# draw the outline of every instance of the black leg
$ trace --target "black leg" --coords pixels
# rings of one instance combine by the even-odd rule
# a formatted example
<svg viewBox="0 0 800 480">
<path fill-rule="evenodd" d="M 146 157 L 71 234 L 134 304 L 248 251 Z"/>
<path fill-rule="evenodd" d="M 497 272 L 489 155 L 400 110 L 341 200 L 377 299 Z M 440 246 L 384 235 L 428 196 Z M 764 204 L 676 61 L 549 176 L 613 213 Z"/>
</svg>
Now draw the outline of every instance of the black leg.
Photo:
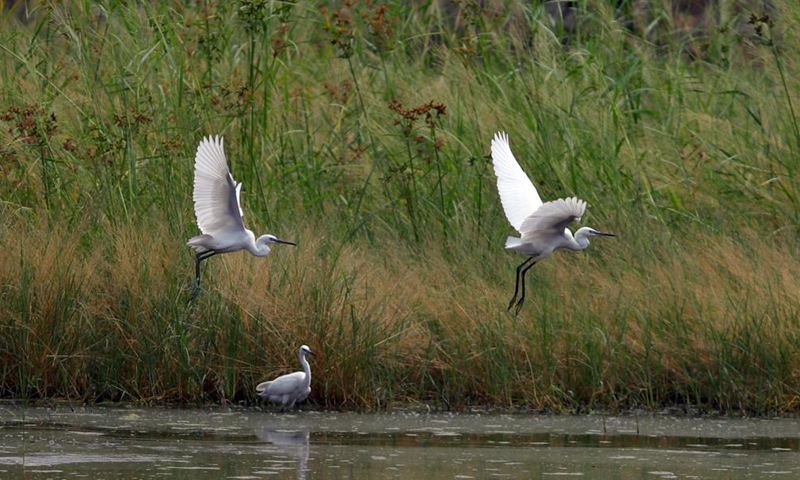
<svg viewBox="0 0 800 480">
<path fill-rule="evenodd" d="M 515 304 L 519 290 L 520 280 L 520 275 L 521 271 L 528 263 L 532 261 L 534 257 L 529 257 L 517 267 L 516 271 L 515 282 L 515 291 L 513 296 L 508 306 L 507 311 L 510 311 Z"/>
<path fill-rule="evenodd" d="M 217 252 L 211 250 L 203 252 L 197 253 L 195 258 L 196 276 L 194 289 L 192 294 L 188 301 L 190 303 L 194 300 L 199 293 L 200 289 L 201 281 L 201 277 L 200 262 L 216 254 Z"/>
<path fill-rule="evenodd" d="M 524 302 L 525 296 L 525 276 L 528 270 L 536 264 L 536 261 L 534 261 L 523 269 L 521 273 L 521 295 L 517 303 L 515 313 L 515 317 L 521 309 Z"/>
</svg>

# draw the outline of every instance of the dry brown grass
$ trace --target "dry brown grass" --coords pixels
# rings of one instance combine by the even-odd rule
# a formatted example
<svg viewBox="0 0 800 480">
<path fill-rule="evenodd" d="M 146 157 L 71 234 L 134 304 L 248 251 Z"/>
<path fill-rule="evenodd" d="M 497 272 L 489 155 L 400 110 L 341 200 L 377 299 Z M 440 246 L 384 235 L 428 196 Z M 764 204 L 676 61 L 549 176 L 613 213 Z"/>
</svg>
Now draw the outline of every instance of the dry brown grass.
<svg viewBox="0 0 800 480">
<path fill-rule="evenodd" d="M 20 371 L 41 371 L 34 390 L 40 395 L 60 393 L 88 398 L 101 389 L 92 377 L 94 362 L 123 369 L 129 377 L 112 388 L 126 395 L 157 400 L 248 396 L 254 383 L 297 368 L 296 349 L 304 342 L 319 354 L 313 361 L 317 399 L 329 405 L 376 406 L 398 401 L 440 401 L 562 408 L 576 402 L 628 406 L 647 402 L 647 396 L 685 395 L 693 385 L 710 395 L 721 386 L 706 385 L 720 368 L 721 356 L 732 354 L 726 342 L 747 350 L 725 361 L 735 370 L 748 361 L 764 372 L 786 371 L 775 383 L 773 408 L 790 408 L 790 398 L 781 397 L 796 378 L 798 355 L 787 342 L 798 336 L 797 322 L 787 316 L 800 310 L 797 298 L 799 271 L 790 248 L 745 231 L 736 239 L 703 232 L 654 245 L 655 256 L 636 251 L 619 238 L 595 245 L 587 253 L 557 253 L 529 272 L 528 301 L 516 320 L 503 310 L 512 287 L 513 267 L 521 259 L 502 251 L 493 256 L 499 283 L 476 273 L 487 268 L 483 260 L 449 253 L 433 243 L 422 254 L 414 246 L 386 238 L 380 248 L 361 243 L 335 244 L 332 239 L 313 235 L 314 225 L 297 233 L 298 249 L 278 246 L 270 257 L 259 259 L 240 252 L 209 259 L 203 273 L 203 291 L 193 307 L 184 307 L 193 274 L 191 252 L 164 227 L 103 226 L 109 242 L 87 243 L 63 225 L 48 227 L 15 222 L 3 229 L 2 243 L 7 256 L 0 273 L 5 295 L 15 306 L 3 309 L 3 327 L 12 356 L 6 358 L 6 382 L 20 382 Z M 737 389 L 764 388 L 744 370 Z M 774 364 L 785 350 L 785 365 Z M 164 361 L 177 367 L 162 372 Z M 760 346 L 745 341 L 751 333 Z"/>
</svg>

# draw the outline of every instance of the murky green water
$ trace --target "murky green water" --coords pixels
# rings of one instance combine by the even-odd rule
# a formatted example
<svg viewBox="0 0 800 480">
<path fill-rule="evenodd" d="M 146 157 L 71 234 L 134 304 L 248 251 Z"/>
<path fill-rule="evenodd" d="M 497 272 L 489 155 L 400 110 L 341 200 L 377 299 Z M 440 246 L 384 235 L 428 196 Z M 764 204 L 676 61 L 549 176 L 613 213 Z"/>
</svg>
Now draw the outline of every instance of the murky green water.
<svg viewBox="0 0 800 480">
<path fill-rule="evenodd" d="M 283 414 L 241 409 L 185 410 L 131 408 L 49 409 L 0 406 L 0 478 L 21 479 L 89 478 L 94 479 L 257 479 L 272 478 L 347 479 L 392 478 L 420 480 L 440 479 L 535 478 L 657 479 L 662 478 L 710 479 L 771 478 L 800 478 L 800 421 L 790 419 L 770 420 L 690 419 L 663 416 L 589 417 L 483 414 L 464 415 L 401 413 L 367 415 L 312 412 Z"/>
</svg>

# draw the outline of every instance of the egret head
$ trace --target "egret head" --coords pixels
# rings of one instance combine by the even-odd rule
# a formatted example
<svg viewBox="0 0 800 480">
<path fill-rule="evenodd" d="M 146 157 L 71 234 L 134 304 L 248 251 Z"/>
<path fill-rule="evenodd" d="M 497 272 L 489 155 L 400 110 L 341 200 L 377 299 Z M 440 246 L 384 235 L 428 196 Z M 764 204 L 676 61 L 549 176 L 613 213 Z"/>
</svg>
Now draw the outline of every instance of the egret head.
<svg viewBox="0 0 800 480">
<path fill-rule="evenodd" d="M 307 345 L 302 345 L 299 352 L 301 356 L 310 355 L 315 356 L 315 355 Z"/>
<path fill-rule="evenodd" d="M 274 243 L 284 244 L 296 246 L 296 243 L 285 240 L 280 239 L 270 234 L 266 234 L 259 237 L 259 241 L 263 243 L 269 244 Z"/>
<path fill-rule="evenodd" d="M 576 233 L 576 237 L 579 235 L 586 237 L 599 236 L 615 237 L 614 233 L 601 232 L 589 227 L 581 227 Z"/>
<path fill-rule="evenodd" d="M 589 227 L 582 227 L 575 232 L 574 238 L 580 249 L 584 249 L 588 247 L 589 243 L 589 237 L 600 236 L 607 236 L 614 237 L 615 235 L 611 233 L 601 232 Z"/>
</svg>

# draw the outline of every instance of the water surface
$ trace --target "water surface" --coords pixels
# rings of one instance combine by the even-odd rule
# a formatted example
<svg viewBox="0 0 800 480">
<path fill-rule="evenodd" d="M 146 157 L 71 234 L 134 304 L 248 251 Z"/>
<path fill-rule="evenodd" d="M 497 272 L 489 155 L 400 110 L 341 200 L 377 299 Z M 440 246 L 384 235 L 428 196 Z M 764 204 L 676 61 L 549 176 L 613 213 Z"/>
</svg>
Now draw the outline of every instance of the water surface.
<svg viewBox="0 0 800 480">
<path fill-rule="evenodd" d="M 636 416 L 553 416 L 522 414 L 430 414 L 407 412 L 368 414 L 313 412 L 278 413 L 251 409 L 206 409 L 186 410 L 151 408 L 26 408 L 0 405 L 0 478 L 49 479 L 62 478 L 189 479 L 193 480 L 220 479 L 310 478 L 317 479 L 387 478 L 406 479 L 560 478 L 633 479 L 684 478 L 691 479 L 800 478 L 800 421 L 793 419 L 754 420 L 677 418 L 664 415 Z"/>
</svg>

